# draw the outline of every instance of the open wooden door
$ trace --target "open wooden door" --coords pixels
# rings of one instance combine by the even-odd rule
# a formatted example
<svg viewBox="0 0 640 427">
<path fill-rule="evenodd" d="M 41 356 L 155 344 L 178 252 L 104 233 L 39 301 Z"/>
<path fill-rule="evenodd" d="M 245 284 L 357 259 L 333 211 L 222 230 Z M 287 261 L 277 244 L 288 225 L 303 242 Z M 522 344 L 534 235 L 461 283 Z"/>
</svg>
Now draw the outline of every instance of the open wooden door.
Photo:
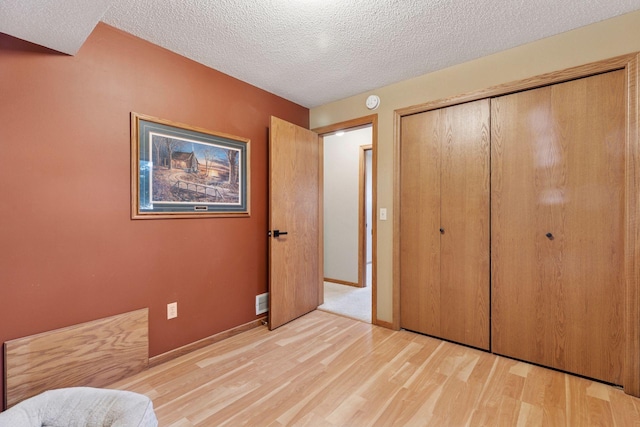
<svg viewBox="0 0 640 427">
<path fill-rule="evenodd" d="M 269 295 L 270 299 L 269 318 L 269 326 L 271 330 L 316 309 L 319 303 L 319 288 L 322 275 L 320 245 L 321 228 L 320 223 L 320 148 L 317 134 L 313 132 L 272 116 L 270 128 L 270 157 L 269 244 Z"/>
</svg>

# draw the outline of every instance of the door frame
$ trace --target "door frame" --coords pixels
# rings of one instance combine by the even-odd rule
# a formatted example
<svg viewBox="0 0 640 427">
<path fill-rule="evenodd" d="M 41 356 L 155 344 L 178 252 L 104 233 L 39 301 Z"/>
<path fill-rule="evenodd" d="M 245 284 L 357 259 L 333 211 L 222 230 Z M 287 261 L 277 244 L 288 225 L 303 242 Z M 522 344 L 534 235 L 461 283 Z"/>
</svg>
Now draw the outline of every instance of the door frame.
<svg viewBox="0 0 640 427">
<path fill-rule="evenodd" d="M 398 196 L 400 189 L 400 126 L 402 117 L 445 107 L 567 81 L 616 70 L 624 70 L 626 74 L 627 88 L 626 130 L 625 141 L 625 208 L 624 231 L 626 239 L 624 243 L 625 311 L 623 328 L 625 343 L 625 363 L 623 377 L 624 392 L 640 398 L 640 151 L 640 54 L 636 52 L 588 64 L 557 71 L 456 96 L 400 109 L 394 111 L 394 212 L 400 212 L 400 201 Z M 393 215 L 393 269 L 392 302 L 393 312 L 392 329 L 400 329 L 400 215 Z"/>
<path fill-rule="evenodd" d="M 367 256 L 367 249 L 366 204 L 367 200 L 366 195 L 366 185 L 367 181 L 366 176 L 367 171 L 366 164 L 366 151 L 372 151 L 372 180 L 373 178 L 373 149 L 372 145 L 362 145 L 359 150 L 359 196 L 358 219 L 359 223 L 358 228 L 358 283 L 360 287 L 366 287 L 366 282 L 367 276 L 366 272 Z M 371 202 L 371 207 L 372 213 L 371 226 L 373 230 L 374 219 L 373 200 Z M 373 272 L 373 236 L 371 237 L 372 243 L 372 274 Z M 372 199 L 373 199 L 373 183 L 372 184 Z"/>
<path fill-rule="evenodd" d="M 320 171 L 321 175 L 320 180 L 320 199 L 323 200 L 324 190 L 322 185 L 324 174 L 324 136 L 333 132 L 352 130 L 370 125 L 372 128 L 372 141 L 371 145 L 372 155 L 372 208 L 374 220 L 372 222 L 372 275 L 371 279 L 372 287 L 372 324 L 378 324 L 377 313 L 377 224 L 376 216 L 377 208 L 377 157 L 378 135 L 378 115 L 374 114 L 313 129 L 311 129 L 319 135 L 320 156 L 321 162 Z M 319 304 L 324 303 L 324 283 L 321 281 L 318 291 Z M 324 253 L 323 232 L 320 241 L 320 254 Z M 322 214 L 320 218 L 321 224 L 320 229 L 323 230 L 323 218 Z M 323 263 L 320 268 L 323 272 Z M 359 270 L 361 269 L 361 265 L 359 265 Z"/>
</svg>

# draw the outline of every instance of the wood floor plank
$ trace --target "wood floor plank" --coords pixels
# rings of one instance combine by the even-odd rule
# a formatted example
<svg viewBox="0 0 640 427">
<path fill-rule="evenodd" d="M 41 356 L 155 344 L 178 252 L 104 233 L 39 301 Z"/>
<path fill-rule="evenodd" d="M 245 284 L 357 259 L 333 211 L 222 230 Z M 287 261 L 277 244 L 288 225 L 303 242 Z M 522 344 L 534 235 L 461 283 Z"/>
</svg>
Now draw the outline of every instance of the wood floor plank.
<svg viewBox="0 0 640 427">
<path fill-rule="evenodd" d="M 179 427 L 204 426 L 311 426 L 315 427 L 358 426 L 629 426 L 640 426 L 640 401 L 611 386 L 405 331 L 394 331 L 321 311 L 315 311 L 274 331 L 261 327 L 234 336 L 155 367 L 110 386 L 146 394 L 152 398 L 160 425 Z"/>
</svg>

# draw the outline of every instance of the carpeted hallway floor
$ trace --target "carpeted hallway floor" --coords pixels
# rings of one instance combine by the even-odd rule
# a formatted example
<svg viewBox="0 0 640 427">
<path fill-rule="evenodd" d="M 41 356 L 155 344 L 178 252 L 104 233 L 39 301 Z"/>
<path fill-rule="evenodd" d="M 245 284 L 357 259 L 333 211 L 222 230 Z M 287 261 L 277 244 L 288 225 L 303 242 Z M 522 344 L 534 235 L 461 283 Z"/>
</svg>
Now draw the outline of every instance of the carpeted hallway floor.
<svg viewBox="0 0 640 427">
<path fill-rule="evenodd" d="M 330 282 L 324 282 L 324 304 L 318 307 L 319 310 L 330 312 L 366 322 L 371 324 L 371 283 L 368 279 L 367 287 L 361 288 L 338 284 Z M 370 278 L 372 276 L 368 273 L 366 277 Z M 371 270 L 369 265 L 368 272 Z"/>
</svg>

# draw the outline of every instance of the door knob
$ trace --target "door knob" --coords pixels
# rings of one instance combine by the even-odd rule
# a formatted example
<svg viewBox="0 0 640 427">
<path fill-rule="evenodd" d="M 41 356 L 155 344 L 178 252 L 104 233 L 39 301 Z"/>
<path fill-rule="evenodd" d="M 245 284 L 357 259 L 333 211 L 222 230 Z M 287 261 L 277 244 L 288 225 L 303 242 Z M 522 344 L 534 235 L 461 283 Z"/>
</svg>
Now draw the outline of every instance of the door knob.
<svg viewBox="0 0 640 427">
<path fill-rule="evenodd" d="M 439 230 L 441 234 L 444 234 L 445 232 L 446 231 L 442 228 L 439 229 Z"/>
<path fill-rule="evenodd" d="M 549 232 L 549 233 L 546 234 L 546 237 L 550 240 L 554 240 L 554 238 L 553 234 Z"/>
<path fill-rule="evenodd" d="M 277 230 L 273 230 L 273 237 L 276 238 L 282 235 L 286 235 L 289 233 L 285 231 L 281 231 L 276 229 Z M 270 234 L 271 236 L 271 231 Z"/>
</svg>

